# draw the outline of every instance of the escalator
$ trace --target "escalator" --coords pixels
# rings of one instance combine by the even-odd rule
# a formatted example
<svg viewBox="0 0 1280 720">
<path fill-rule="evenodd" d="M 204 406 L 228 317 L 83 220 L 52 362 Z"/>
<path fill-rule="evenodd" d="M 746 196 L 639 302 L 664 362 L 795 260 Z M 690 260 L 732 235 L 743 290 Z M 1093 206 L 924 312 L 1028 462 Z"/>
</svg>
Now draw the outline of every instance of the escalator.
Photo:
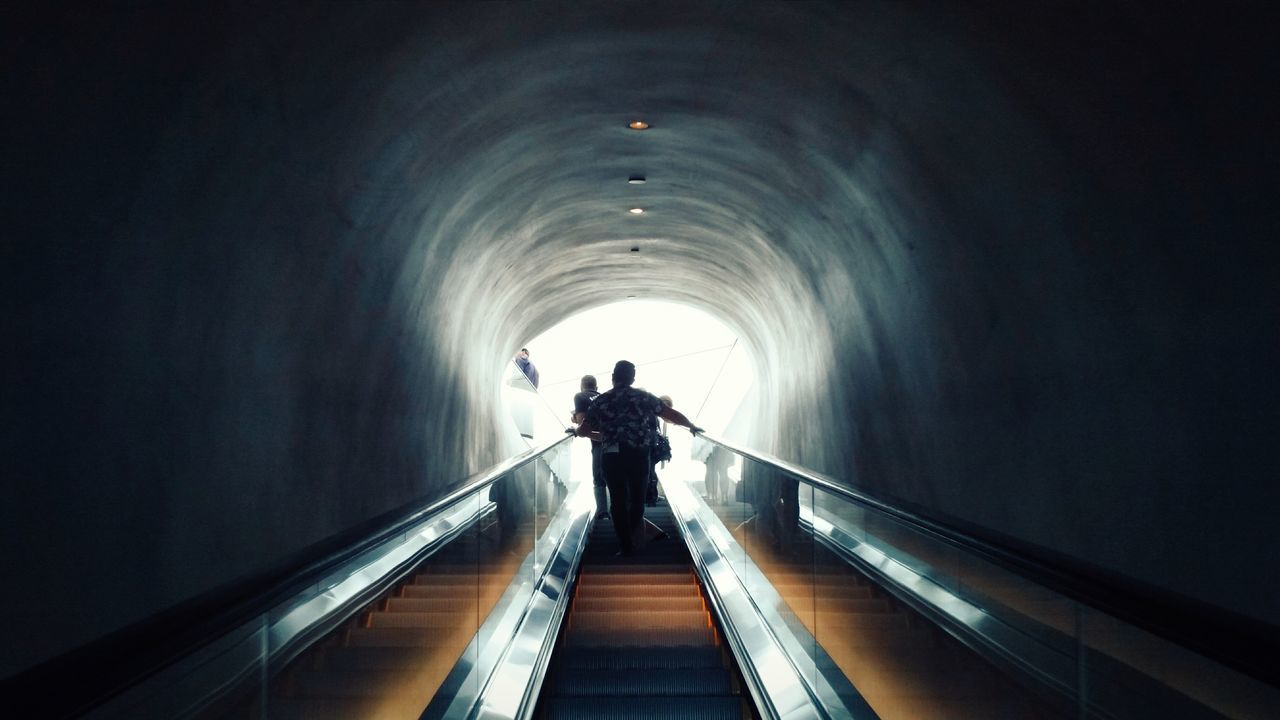
<svg viewBox="0 0 1280 720">
<path fill-rule="evenodd" d="M 632 557 L 619 557 L 612 524 L 606 519 L 594 521 L 578 568 L 566 614 L 549 662 L 533 717 L 549 720 L 611 718 L 739 719 L 759 717 L 703 589 L 669 505 L 646 509 L 646 516 L 666 537 L 650 540 Z M 277 675 L 269 697 L 267 718 L 417 718 L 466 649 L 477 618 L 492 612 L 517 561 L 532 545 L 532 527 L 521 528 L 515 547 L 504 547 L 492 525 L 487 532 L 476 528 L 424 562 L 395 587 L 309 649 Z M 752 536 L 755 523 L 746 523 L 734 533 L 769 575 L 786 610 L 814 631 L 822 624 L 825 647 L 886 717 L 1049 717 L 997 671 L 863 575 L 808 542 L 776 550 Z M 221 717 L 252 717 L 250 708 L 239 707 Z M 795 571 L 798 557 L 801 566 L 822 568 L 816 575 Z"/>
<path fill-rule="evenodd" d="M 394 589 L 311 648 L 281 672 L 272 687 L 265 716 L 287 720 L 340 720 L 350 718 L 416 718 L 466 648 L 471 638 L 474 617 L 490 610 L 513 573 L 514 558 L 509 553 L 483 553 L 476 550 L 493 546 L 493 539 L 473 532 L 451 544 L 447 551 L 428 559 Z M 479 573 L 467 560 L 484 554 Z M 228 718 L 250 716 L 248 707 L 229 714 Z"/>
<path fill-rule="evenodd" d="M 668 507 L 647 508 L 646 515 L 666 537 L 649 541 L 634 557 L 617 558 L 613 526 L 607 519 L 594 522 L 559 641 L 553 654 L 535 717 L 551 719 L 632 718 L 687 718 L 691 720 L 741 720 L 755 715 L 694 574 L 687 548 L 679 538 Z M 468 646 L 475 618 L 491 612 L 515 570 L 515 559 L 532 544 L 527 527 L 514 549 L 504 549 L 492 532 L 473 532 L 426 561 L 389 592 L 314 645 L 278 675 L 269 698 L 267 717 L 284 719 L 417 718 Z M 228 718 L 253 716 L 253 707 L 239 706 L 221 716 Z"/>
<path fill-rule="evenodd" d="M 855 686 L 876 717 L 886 719 L 926 717 L 971 718 L 1272 718 L 1280 708 L 1280 688 L 1266 681 L 1268 666 L 1253 660 L 1262 644 L 1220 642 L 1215 648 L 1237 668 L 1191 650 L 1172 639 L 1216 626 L 1240 635 L 1236 620 L 1191 612 L 1159 595 L 1133 595 L 1042 559 L 1004 547 L 857 492 L 831 478 L 767 455 L 712 438 L 718 447 L 732 454 L 738 492 L 696 511 L 726 530 L 722 543 L 750 558 L 738 566 L 759 606 L 777 611 L 768 626 L 793 629 L 803 654 L 813 648 L 813 667 L 834 667 Z M 1134 622 L 1133 606 L 1161 619 L 1155 632 Z M 1108 600 L 1101 608 L 1080 598 Z M 1265 627 L 1254 637 L 1267 638 Z"/>
<path fill-rule="evenodd" d="M 252 601 L 252 613 L 233 612 L 193 649 L 102 701 L 103 690 L 50 692 L 67 674 L 62 666 L 22 683 L 24 693 L 41 697 L 47 717 L 318 718 L 618 719 L 637 718 L 980 718 L 1277 717 L 1278 686 L 1241 673 L 1081 602 L 1024 572 L 1028 562 L 997 555 L 992 547 L 845 489 L 827 478 L 753 451 L 734 449 L 733 476 L 745 489 L 738 500 L 699 498 L 701 467 L 669 470 L 668 504 L 645 512 L 666 537 L 650 539 L 633 557 L 616 557 L 612 523 L 593 518 L 591 487 L 552 470 L 564 440 L 515 456 L 339 551 L 281 579 L 282 588 Z M 126 653 L 115 646 L 86 661 L 78 674 L 89 677 Z"/>
<path fill-rule="evenodd" d="M 677 534 L 670 510 L 665 506 L 646 509 L 646 516 L 668 537 L 651 540 L 633 557 L 617 557 L 612 523 L 599 519 L 593 527 L 561 638 L 550 665 L 536 717 L 552 720 L 583 719 L 667 718 L 695 720 L 741 720 L 754 714 L 697 581 L 688 550 Z"/>
<path fill-rule="evenodd" d="M 788 613 L 820 639 L 824 653 L 850 678 L 856 678 L 857 688 L 882 720 L 943 717 L 947 718 L 1064 720 L 1074 714 L 1055 698 L 1042 697 L 932 623 L 873 580 L 842 561 L 825 548 L 806 539 L 795 541 L 783 551 L 752 539 L 750 523 L 736 533 L 743 544 L 754 547 L 753 559 L 770 579 Z M 734 510 L 721 506 L 722 513 Z"/>
</svg>

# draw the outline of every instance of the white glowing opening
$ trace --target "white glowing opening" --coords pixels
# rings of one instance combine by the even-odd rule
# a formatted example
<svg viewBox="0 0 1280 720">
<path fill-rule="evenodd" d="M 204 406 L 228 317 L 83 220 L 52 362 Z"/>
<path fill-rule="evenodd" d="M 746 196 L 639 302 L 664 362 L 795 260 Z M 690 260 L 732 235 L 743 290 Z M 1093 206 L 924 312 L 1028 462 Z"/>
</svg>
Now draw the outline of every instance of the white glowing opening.
<svg viewBox="0 0 1280 720">
<path fill-rule="evenodd" d="M 677 303 L 642 299 L 626 300 L 584 311 L 567 319 L 537 337 L 519 345 L 528 348 L 541 378 L 535 394 L 512 364 L 507 385 L 509 406 L 518 425 L 530 426 L 536 442 L 562 435 L 573 409 L 573 400 L 583 375 L 595 375 L 601 393 L 610 389 L 612 368 L 618 360 L 627 359 L 636 365 L 635 387 L 672 398 L 674 407 L 710 433 L 725 434 L 754 382 L 754 366 L 737 334 L 722 322 L 700 310 Z M 685 429 L 672 426 L 669 430 L 674 458 L 690 458 L 693 439 Z M 580 477 L 576 462 L 589 455 L 583 439 L 574 443 L 574 477 Z"/>
</svg>

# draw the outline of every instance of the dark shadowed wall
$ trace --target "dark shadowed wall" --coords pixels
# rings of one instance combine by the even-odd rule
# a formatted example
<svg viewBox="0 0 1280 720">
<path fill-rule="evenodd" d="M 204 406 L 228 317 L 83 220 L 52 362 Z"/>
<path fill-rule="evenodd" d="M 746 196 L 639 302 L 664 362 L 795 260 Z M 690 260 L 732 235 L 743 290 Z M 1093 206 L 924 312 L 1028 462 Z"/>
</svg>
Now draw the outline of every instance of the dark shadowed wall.
<svg viewBox="0 0 1280 720">
<path fill-rule="evenodd" d="M 213 589 L 280 566 L 299 552 L 499 460 L 516 447 L 499 412 L 498 383 L 513 347 L 577 311 L 633 295 L 689 302 L 737 327 L 759 366 L 755 445 L 928 512 L 1270 622 L 1280 622 L 1274 551 L 1277 327 L 1272 88 L 1276 66 L 1260 21 L 1235 13 L 1010 4 L 976 11 L 902 3 L 643 3 L 332 4 L 305 8 L 5 11 L 3 317 L 3 572 L 9 586 L 0 611 L 10 629 L 0 674 L 8 674 Z M 644 133 L 624 127 L 635 116 L 653 123 Z"/>
</svg>

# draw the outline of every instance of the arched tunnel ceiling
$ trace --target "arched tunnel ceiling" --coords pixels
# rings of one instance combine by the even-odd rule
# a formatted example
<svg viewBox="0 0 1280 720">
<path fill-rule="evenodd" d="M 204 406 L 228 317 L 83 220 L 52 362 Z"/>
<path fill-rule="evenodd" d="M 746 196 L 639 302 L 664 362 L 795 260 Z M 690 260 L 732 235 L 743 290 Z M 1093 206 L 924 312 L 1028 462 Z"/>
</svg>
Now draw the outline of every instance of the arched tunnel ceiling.
<svg viewBox="0 0 1280 720">
<path fill-rule="evenodd" d="M 949 123 L 1008 101 L 967 66 L 962 51 L 935 63 L 902 55 L 903 32 L 918 19 L 909 9 L 890 10 L 872 23 L 832 7 L 776 5 L 682 7 L 636 5 L 561 13 L 526 7 L 499 21 L 481 11 L 394 42 L 384 53 L 394 63 L 372 91 L 358 151 L 369 183 L 416 234 L 405 265 L 404 292 L 456 310 L 431 336 L 447 355 L 472 368 L 505 357 L 510 347 L 575 311 L 635 294 L 689 302 L 717 314 L 742 331 L 774 393 L 763 406 L 800 405 L 829 383 L 836 334 L 859 333 L 860 316 L 889 279 L 917 273 L 913 250 L 946 236 L 931 186 L 936 168 L 922 167 L 902 148 L 900 115 L 927 129 L 933 103 L 950 105 Z M 1037 140 L 1014 116 L 1000 120 L 1002 136 L 1023 139 L 1022 153 Z M 624 127 L 630 118 L 645 118 L 653 127 L 641 133 Z M 363 203 L 367 191 L 358 183 L 345 201 Z M 623 182 L 633 172 L 650 180 L 640 188 Z M 322 147 L 344 146 L 344 139 L 321 138 Z M 892 304 L 913 303 L 894 288 Z M 926 98 L 914 87 L 921 83 L 936 89 Z M 647 208 L 643 217 L 625 213 L 632 205 Z M 299 54 L 299 63 L 311 65 L 324 60 Z M 325 76 L 337 68 L 312 68 L 312 75 Z M 491 342 L 474 342 L 479 327 Z"/>
<path fill-rule="evenodd" d="M 481 291 L 498 315 L 511 315 L 514 338 L 534 334 L 568 312 L 640 292 L 706 305 L 761 339 L 780 307 L 813 291 L 810 286 L 821 273 L 822 242 L 842 234 L 832 229 L 812 241 L 794 227 L 822 209 L 805 201 L 825 197 L 830 209 L 883 217 L 864 190 L 846 180 L 845 171 L 865 148 L 870 130 L 849 124 L 871 110 L 845 107 L 858 98 L 799 98 L 785 91 L 786 74 L 774 60 L 786 56 L 783 47 L 761 55 L 760 41 L 717 26 L 717 15 L 700 18 L 706 25 L 668 29 L 564 29 L 557 18 L 538 15 L 548 27 L 530 27 L 502 53 L 486 46 L 478 63 L 450 68 L 449 98 L 397 117 L 388 137 L 378 138 L 412 165 L 392 184 L 408 190 L 404 213 L 418 213 L 424 254 L 444 246 L 457 276 L 446 281 L 450 292 Z M 414 171 L 435 177 L 445 168 L 446 186 L 413 187 Z M 456 43 L 488 45 L 485 32 L 458 33 Z M 654 127 L 641 133 L 623 125 L 632 117 L 645 117 Z M 633 172 L 648 176 L 644 187 L 628 186 L 624 180 Z M 625 211 L 635 205 L 649 210 L 638 218 Z M 490 277 L 503 293 L 473 278 Z M 420 79 L 408 76 L 400 82 L 412 89 Z M 760 274 L 763 267 L 777 270 L 777 278 Z M 437 38 L 421 40 L 429 54 Z M 851 228 L 860 218 L 837 218 Z M 818 67 L 813 57 L 799 66 Z"/>
<path fill-rule="evenodd" d="M 1277 422 L 1254 397 L 1273 394 L 1275 303 L 1272 214 L 1259 188 L 1274 111 L 1257 99 L 1275 69 L 1262 23 L 1205 9 L 1080 8 L 1022 2 L 974 8 L 918 3 L 349 3 L 315 7 L 31 9 L 13 13 L 6 94 L 15 100 L 6 118 L 23 186 L 5 198 L 17 243 L 5 245 L 11 344 L 7 445 L 19 486 L 0 526 L 55 539 L 14 568 L 70 595 L 80 580 L 49 573 L 72 562 L 103 568 L 102 595 L 126 598 L 48 633 L 14 638 L 15 657 L 37 658 L 257 571 L 502 458 L 497 382 L 513 347 L 575 312 L 633 294 L 697 305 L 742 332 L 760 372 L 756 445 L 932 514 L 1259 617 L 1275 619 L 1275 580 L 1240 580 L 1239 565 L 1274 543 L 1258 513 L 1259 477 L 1274 477 L 1275 462 L 1259 450 Z M 46 627 L 29 604 L 8 609 L 16 627 Z M 634 117 L 653 123 L 644 133 L 625 128 Z M 190 564 L 213 546 L 218 558 Z"/>
</svg>

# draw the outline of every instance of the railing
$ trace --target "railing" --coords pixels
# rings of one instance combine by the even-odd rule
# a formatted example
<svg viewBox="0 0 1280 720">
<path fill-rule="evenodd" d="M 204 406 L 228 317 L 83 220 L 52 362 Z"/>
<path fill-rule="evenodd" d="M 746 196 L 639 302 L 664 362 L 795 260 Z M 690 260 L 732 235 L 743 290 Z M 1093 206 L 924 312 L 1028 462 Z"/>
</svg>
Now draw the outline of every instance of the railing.
<svg viewBox="0 0 1280 720">
<path fill-rule="evenodd" d="M 683 472 L 688 493 L 667 489 L 692 544 L 713 601 L 726 616 L 754 614 L 755 631 L 725 627 L 736 650 L 768 667 L 743 667 L 763 712 L 770 717 L 814 716 L 813 708 L 844 708 L 826 716 L 920 715 L 924 716 L 1199 717 L 1280 717 L 1280 691 L 1271 680 L 1274 667 L 1257 668 L 1250 659 L 1276 650 L 1273 629 L 1255 626 L 1247 644 L 1238 630 L 1224 635 L 1214 653 L 1195 652 L 1177 640 L 1236 622 L 1106 582 L 1075 569 L 878 500 L 783 460 L 711 436 L 720 457 L 699 468 L 664 472 L 664 483 Z M 334 540 L 332 546 L 256 582 L 254 592 L 220 592 L 5 682 L 6 708 L 38 708 L 41 716 L 143 717 L 215 715 L 267 718 L 284 702 L 275 677 L 299 665 L 314 641 L 344 626 L 374 598 L 421 567 L 424 559 L 473 566 L 474 598 L 457 627 L 452 672 L 430 680 L 444 688 L 433 705 L 449 716 L 462 707 L 469 714 L 514 718 L 527 714 L 565 596 L 591 502 L 584 496 L 577 511 L 565 512 L 567 489 L 537 460 L 568 449 L 564 437 L 527 451 L 471 478 L 446 495 L 405 509 Z M 522 503 L 490 501 L 491 487 L 532 495 L 504 526 L 521 528 L 520 537 L 496 537 L 485 521 Z M 492 690 L 495 682 L 506 689 L 525 682 L 525 693 L 508 708 Z M 504 543 L 505 554 L 463 551 L 468 541 Z M 779 686 L 776 673 L 784 662 L 797 682 Z M 515 558 L 496 572 L 481 556 Z M 1130 622 L 1136 605 L 1154 614 L 1155 620 Z M 972 649 L 991 663 L 964 660 Z M 922 629 L 924 617 L 944 632 Z"/>
<path fill-rule="evenodd" d="M 571 597 L 571 592 L 596 510 L 590 482 L 579 483 L 539 537 L 539 548 L 529 556 L 507 588 L 499 612 L 491 612 L 474 635 L 468 650 L 456 663 L 421 715 L 421 720 L 464 718 L 471 720 L 527 720 L 533 716 L 539 694 Z"/>
<path fill-rule="evenodd" d="M 840 670 L 834 670 L 808 630 L 788 621 L 784 603 L 768 580 L 708 505 L 697 498 L 691 483 L 678 481 L 680 462 L 676 462 L 663 482 L 667 499 L 729 647 L 742 672 L 745 685 L 760 716 L 772 720 L 817 720 L 831 718 L 854 720 L 875 720 L 877 716 Z"/>
<path fill-rule="evenodd" d="M 476 534 L 483 517 L 503 517 L 508 552 L 526 550 L 510 531 L 518 522 L 525 533 L 537 538 L 537 522 L 555 510 L 549 506 L 563 500 L 563 487 L 553 501 L 540 496 L 561 482 L 543 462 L 567 448 L 566 438 L 558 438 L 510 458 L 470 478 L 443 496 L 411 504 L 333 539 L 284 568 L 231 588 L 221 589 L 7 680 L 4 695 L 9 709 L 38 708 L 41 717 L 172 717 L 197 715 L 207 708 L 239 707 L 246 717 L 268 717 L 271 677 L 313 641 L 336 628 L 439 549 L 467 533 Z M 494 502 L 488 497 L 494 488 L 509 490 Z"/>
<path fill-rule="evenodd" d="M 804 629 L 813 637 L 815 663 L 836 663 L 874 708 L 934 716 L 1008 716 L 1145 717 L 1280 717 L 1280 691 L 1273 684 L 1277 665 L 1258 663 L 1276 650 L 1273 629 L 1201 607 L 1188 610 L 1180 600 L 1107 582 L 1060 563 L 895 506 L 849 488 L 831 478 L 719 438 L 707 437 L 722 455 L 708 459 L 704 479 L 691 477 L 742 551 L 777 587 L 783 622 Z M 890 641 L 894 624 L 915 627 L 922 616 L 1000 668 L 1003 678 L 974 675 L 969 688 L 1005 683 L 1003 703 L 987 698 L 985 707 L 970 700 L 963 714 L 940 701 L 926 710 L 913 695 L 929 677 L 905 675 L 884 658 L 908 650 L 873 650 L 865 645 Z M 890 594 L 897 618 L 870 610 L 860 616 L 854 603 L 837 600 L 858 595 L 868 577 Z M 1188 637 L 1203 641 L 1189 648 Z M 877 608 L 874 596 L 864 605 Z"/>
</svg>

